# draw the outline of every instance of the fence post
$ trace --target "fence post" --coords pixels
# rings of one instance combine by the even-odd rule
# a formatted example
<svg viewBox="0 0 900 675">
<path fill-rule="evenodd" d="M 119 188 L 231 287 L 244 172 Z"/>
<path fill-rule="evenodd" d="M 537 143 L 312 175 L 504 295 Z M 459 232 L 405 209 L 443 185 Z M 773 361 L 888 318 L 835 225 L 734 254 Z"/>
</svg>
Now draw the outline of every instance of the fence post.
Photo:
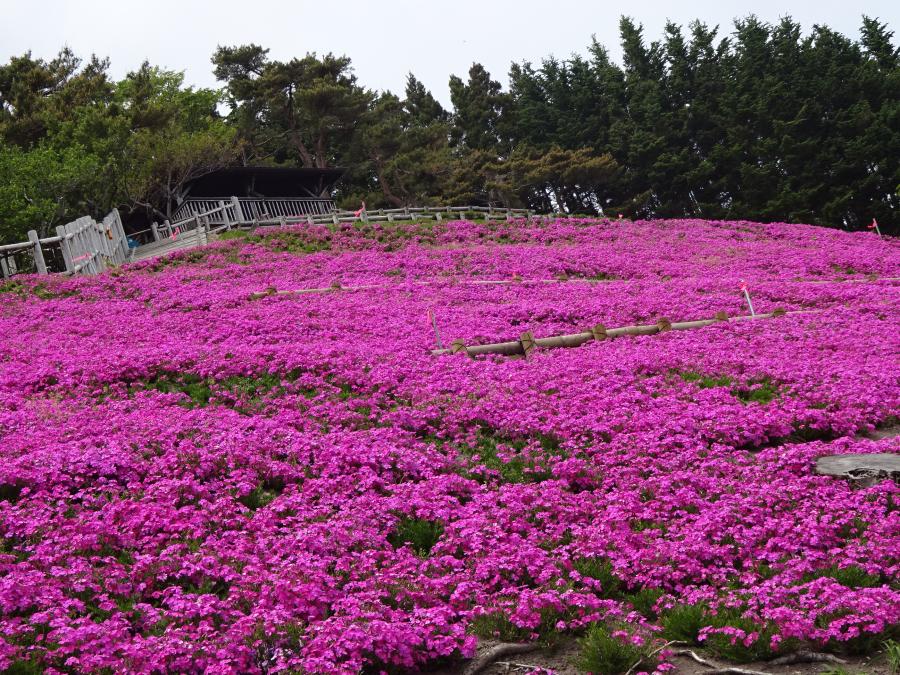
<svg viewBox="0 0 900 675">
<path fill-rule="evenodd" d="M 440 211 L 436 211 L 435 214 L 435 218 L 436 222 L 441 222 L 442 220 L 442 216 Z"/>
<path fill-rule="evenodd" d="M 0 275 L 4 278 L 9 278 L 11 275 L 7 262 L 6 256 L 0 256 Z"/>
<path fill-rule="evenodd" d="M 241 224 L 246 222 L 240 201 L 236 196 L 232 196 L 231 199 L 234 209 L 235 224 Z"/>
<path fill-rule="evenodd" d="M 36 270 L 38 274 L 44 275 L 48 274 L 38 234 L 35 230 L 30 230 L 28 233 L 28 239 L 33 245 L 33 252 Z"/>
<path fill-rule="evenodd" d="M 314 222 L 312 214 L 307 214 L 306 220 L 307 218 L 307 224 L 312 225 L 314 224 Z"/>
<path fill-rule="evenodd" d="M 219 200 L 219 206 L 221 210 L 222 216 L 226 231 L 231 229 L 231 222 L 225 202 L 223 200 Z"/>
<path fill-rule="evenodd" d="M 92 270 L 95 275 L 101 271 L 101 256 L 98 255 L 99 249 L 99 241 L 97 235 L 97 231 L 93 219 L 89 217 L 85 217 L 85 230 L 89 245 L 91 257 L 90 259 L 93 266 Z"/>
<path fill-rule="evenodd" d="M 158 225 L 156 221 L 151 222 L 151 229 L 153 238 L 155 242 L 159 241 L 160 237 L 158 229 Z"/>
<path fill-rule="evenodd" d="M 74 265 L 69 247 L 69 242 L 66 238 L 66 227 L 61 225 L 56 228 L 56 232 L 60 238 L 60 246 L 67 273 L 68 271 L 70 273 L 74 271 Z"/>
<path fill-rule="evenodd" d="M 128 238 L 126 236 L 120 214 L 117 208 L 114 208 L 111 213 L 113 214 L 117 234 L 119 243 L 119 247 L 121 250 L 121 256 L 120 264 L 125 262 L 126 257 L 129 252 Z"/>
</svg>

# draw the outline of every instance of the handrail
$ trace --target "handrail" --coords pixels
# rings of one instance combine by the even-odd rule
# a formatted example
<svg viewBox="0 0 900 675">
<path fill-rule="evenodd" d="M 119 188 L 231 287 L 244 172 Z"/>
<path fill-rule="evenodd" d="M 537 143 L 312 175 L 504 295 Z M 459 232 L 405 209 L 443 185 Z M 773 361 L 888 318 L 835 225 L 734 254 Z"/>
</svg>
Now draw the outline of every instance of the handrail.
<svg viewBox="0 0 900 675">
<path fill-rule="evenodd" d="M 34 229 L 28 232 L 29 241 L 0 245 L 0 254 L 32 250 L 35 271 L 39 274 L 57 273 L 68 274 L 97 274 L 110 265 L 120 265 L 130 257 L 128 238 L 151 233 L 154 241 L 144 246 L 164 243 L 160 234 L 170 234 L 176 231 L 196 232 L 196 244 L 186 238 L 187 245 L 203 245 L 209 235 L 235 228 L 251 228 L 306 224 L 316 225 L 350 223 L 360 220 L 364 222 L 405 221 L 428 218 L 440 221 L 443 213 L 449 216 L 470 212 L 476 212 L 498 217 L 531 217 L 531 210 L 486 206 L 434 206 L 354 211 L 335 209 L 330 199 L 299 198 L 277 199 L 253 198 L 241 199 L 233 197 L 228 200 L 218 200 L 219 205 L 172 223 L 167 220 L 161 226 L 154 222 L 150 228 L 126 235 L 118 211 L 114 209 L 98 222 L 88 215 L 56 228 L 57 235 L 40 239 Z M 315 212 L 288 215 L 282 211 L 292 204 L 316 205 Z M 57 268 L 48 270 L 42 246 L 57 244 L 59 248 L 50 265 Z M 5 276 L 17 273 L 16 265 L 0 260 L 0 271 Z M 194 200 L 186 203 L 213 202 L 215 200 Z M 65 266 L 65 271 L 58 270 L 60 260 Z M 221 213 L 221 221 L 211 219 Z M 324 212 L 325 204 L 331 207 Z"/>
</svg>

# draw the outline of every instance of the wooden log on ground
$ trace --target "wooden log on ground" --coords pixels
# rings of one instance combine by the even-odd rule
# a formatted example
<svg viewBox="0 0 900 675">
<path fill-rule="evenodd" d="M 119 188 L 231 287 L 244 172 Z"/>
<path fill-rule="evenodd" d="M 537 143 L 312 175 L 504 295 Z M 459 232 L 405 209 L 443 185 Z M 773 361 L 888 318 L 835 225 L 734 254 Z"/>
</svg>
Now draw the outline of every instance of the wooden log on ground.
<svg viewBox="0 0 900 675">
<path fill-rule="evenodd" d="M 566 348 L 577 347 L 591 340 L 599 340 L 630 335 L 635 336 L 654 335 L 664 330 L 685 330 L 701 328 L 725 321 L 747 321 L 771 318 L 792 314 L 804 314 L 815 313 L 820 310 L 801 310 L 789 312 L 777 310 L 771 313 L 742 316 L 723 319 L 710 319 L 671 323 L 666 320 L 661 320 L 654 324 L 628 326 L 606 329 L 600 324 L 585 332 L 538 338 L 533 338 L 532 333 L 526 333 L 537 347 L 546 348 Z M 512 356 L 526 354 L 521 340 L 515 341 L 467 346 L 464 351 L 471 356 L 493 354 Z M 460 352 L 452 349 L 437 349 L 430 351 L 434 356 Z M 670 328 L 663 328 L 667 322 Z"/>
</svg>

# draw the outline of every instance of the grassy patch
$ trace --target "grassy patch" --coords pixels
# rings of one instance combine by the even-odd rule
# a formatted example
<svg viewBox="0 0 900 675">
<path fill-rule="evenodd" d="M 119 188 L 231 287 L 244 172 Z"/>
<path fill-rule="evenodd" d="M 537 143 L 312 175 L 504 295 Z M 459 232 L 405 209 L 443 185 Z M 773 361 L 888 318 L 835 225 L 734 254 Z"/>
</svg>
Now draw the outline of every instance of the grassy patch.
<svg viewBox="0 0 900 675">
<path fill-rule="evenodd" d="M 20 660 L 14 661 L 6 668 L 2 671 L 2 675 L 41 675 L 46 672 L 46 666 L 42 664 L 35 656 L 27 660 Z"/>
<path fill-rule="evenodd" d="M 218 235 L 218 240 L 225 240 L 246 239 L 249 235 L 249 231 L 239 230 L 229 230 L 224 232 L 223 232 Z"/>
<path fill-rule="evenodd" d="M 832 566 L 815 570 L 804 575 L 803 582 L 808 583 L 816 579 L 823 578 L 829 578 L 833 579 L 838 583 L 848 588 L 870 588 L 882 585 L 880 576 L 867 573 L 861 567 L 854 565 L 849 565 L 844 567 Z"/>
<path fill-rule="evenodd" d="M 144 383 L 143 387 L 166 393 L 182 393 L 190 400 L 182 403 L 185 408 L 204 407 L 209 405 L 214 395 L 223 399 L 226 404 L 238 408 L 237 402 L 258 402 L 264 397 L 280 389 L 283 383 L 282 375 L 267 373 L 251 376 L 231 376 L 218 380 L 189 372 L 161 371 Z"/>
<path fill-rule="evenodd" d="M 727 375 L 719 376 L 714 376 L 706 375 L 696 371 L 678 372 L 679 377 L 685 381 L 695 384 L 699 389 L 705 389 L 729 386 L 733 383 L 733 378 Z"/>
<path fill-rule="evenodd" d="M 580 652 L 576 665 L 581 671 L 606 675 L 622 675 L 647 658 L 647 653 L 644 648 L 630 643 L 612 635 L 606 627 L 600 624 L 592 624 L 588 630 L 585 636 L 579 640 Z"/>
<path fill-rule="evenodd" d="M 482 615 L 473 619 L 469 631 L 484 639 L 495 639 L 504 642 L 526 642 L 533 639 L 533 635 L 537 635 L 539 641 L 545 645 L 554 645 L 562 635 L 555 626 L 564 616 L 553 608 L 546 607 L 540 611 L 540 623 L 534 627 L 521 627 L 512 623 L 503 612 L 494 612 Z"/>
<path fill-rule="evenodd" d="M 76 290 L 67 290 L 65 291 L 51 288 L 42 282 L 37 283 L 30 287 L 21 281 L 16 279 L 11 279 L 0 283 L 0 294 L 7 294 L 15 296 L 22 299 L 33 296 L 39 299 L 46 300 L 76 296 L 80 293 Z"/>
<path fill-rule="evenodd" d="M 767 625 L 761 625 L 753 620 L 742 616 L 742 610 L 737 608 L 719 608 L 714 615 L 706 605 L 677 605 L 662 614 L 660 622 L 663 628 L 663 634 L 667 640 L 674 640 L 696 645 L 703 645 L 711 652 L 719 657 L 733 661 L 744 662 L 767 659 L 774 655 L 769 642 L 774 632 L 774 628 Z M 710 634 L 702 643 L 698 639 L 698 633 L 707 626 L 717 628 L 729 627 L 743 630 L 746 634 L 759 633 L 757 640 L 749 646 L 743 644 L 742 640 L 735 640 L 733 645 L 731 636 L 716 633 Z"/>
<path fill-rule="evenodd" d="M 404 517 L 398 521 L 394 531 L 388 537 L 389 543 L 397 549 L 408 543 L 417 555 L 424 557 L 429 555 L 433 547 L 437 543 L 444 531 L 444 527 L 442 523 L 419 518 Z"/>
<path fill-rule="evenodd" d="M 697 638 L 701 629 L 708 624 L 706 607 L 702 605 L 677 605 L 663 614 L 660 623 L 663 628 L 663 634 L 668 639 L 696 645 L 700 643 Z"/>
<path fill-rule="evenodd" d="M 883 645 L 884 647 L 890 675 L 900 675 L 900 643 L 892 639 L 884 642 Z"/>
<path fill-rule="evenodd" d="M 241 497 L 237 500 L 253 512 L 268 505 L 278 497 L 278 492 L 273 490 L 267 489 L 261 485 L 255 488 L 245 495 Z"/>
<path fill-rule="evenodd" d="M 732 394 L 745 404 L 755 403 L 762 404 L 768 404 L 778 396 L 780 387 L 767 376 L 763 376 L 749 380 L 745 386 L 737 387 L 732 390 Z"/>
<path fill-rule="evenodd" d="M 551 474 L 541 463 L 539 458 L 532 457 L 523 452 L 528 444 L 527 440 L 505 435 L 490 427 L 480 427 L 474 445 L 461 447 L 461 452 L 469 457 L 478 456 L 477 464 L 497 473 L 501 483 L 517 483 L 540 482 L 549 479 Z M 537 439 L 545 453 L 554 454 L 559 451 L 560 440 L 551 435 L 537 434 Z M 483 481 L 483 477 L 476 473 L 473 478 Z"/>
<path fill-rule="evenodd" d="M 601 588 L 601 593 L 604 598 L 615 598 L 619 596 L 623 586 L 623 582 L 614 574 L 612 566 L 608 559 L 597 557 L 590 557 L 573 560 L 573 569 L 583 576 L 599 581 Z"/>
</svg>

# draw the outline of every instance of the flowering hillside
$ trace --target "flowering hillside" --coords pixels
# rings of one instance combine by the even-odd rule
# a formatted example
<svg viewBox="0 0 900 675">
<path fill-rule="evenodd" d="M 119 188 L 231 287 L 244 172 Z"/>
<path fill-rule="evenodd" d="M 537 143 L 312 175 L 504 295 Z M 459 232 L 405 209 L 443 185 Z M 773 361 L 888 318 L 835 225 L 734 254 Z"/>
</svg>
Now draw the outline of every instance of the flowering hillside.
<svg viewBox="0 0 900 675">
<path fill-rule="evenodd" d="M 671 668 L 661 644 L 676 639 L 702 645 L 720 660 L 757 660 L 803 648 L 846 654 L 876 649 L 900 621 L 900 488 L 890 480 L 862 483 L 814 474 L 815 459 L 830 454 L 899 452 L 900 438 L 871 432 L 895 424 L 900 402 L 900 246 L 874 236 L 782 224 L 562 220 L 548 223 L 454 223 L 281 230 L 233 239 L 93 278 L 7 281 L 0 299 L 0 670 L 82 672 L 400 672 L 456 664 L 473 655 L 478 639 L 545 642 L 587 635 L 586 648 L 609 637 L 638 659 L 644 672 Z M 607 327 L 747 314 L 740 280 L 746 280 L 756 312 L 816 310 L 808 313 L 588 343 L 576 349 L 537 349 L 529 358 L 436 356 L 430 350 L 460 338 L 470 345 Z"/>
</svg>

